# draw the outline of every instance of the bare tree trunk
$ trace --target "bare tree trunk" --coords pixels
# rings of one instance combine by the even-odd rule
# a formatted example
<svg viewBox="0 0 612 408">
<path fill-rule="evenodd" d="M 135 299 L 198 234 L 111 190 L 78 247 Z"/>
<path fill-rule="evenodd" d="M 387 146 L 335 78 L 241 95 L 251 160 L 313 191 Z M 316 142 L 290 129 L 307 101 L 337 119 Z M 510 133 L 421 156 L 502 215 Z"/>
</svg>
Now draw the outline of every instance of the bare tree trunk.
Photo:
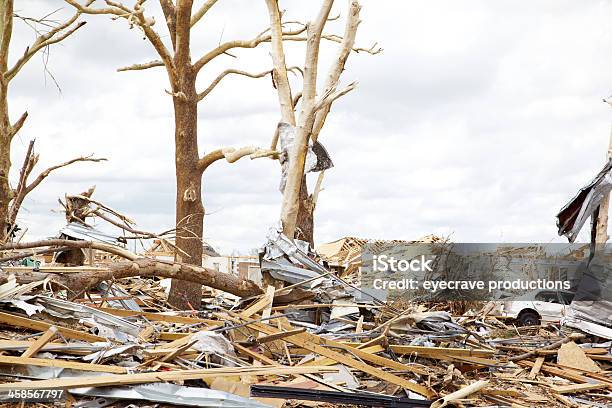
<svg viewBox="0 0 612 408">
<path fill-rule="evenodd" d="M 10 227 L 8 220 L 9 206 L 11 199 L 12 192 L 9 183 L 9 172 L 11 165 L 10 157 L 12 136 L 8 113 L 7 88 L 6 84 L 0 84 L 0 242 L 5 241 Z"/>
<path fill-rule="evenodd" d="M 314 207 L 312 197 L 309 195 L 306 182 L 306 176 L 303 176 L 299 198 L 299 205 L 296 226 L 295 238 L 309 242 L 314 247 Z"/>
<path fill-rule="evenodd" d="M 199 156 L 197 142 L 197 95 L 195 85 L 195 76 L 189 68 L 179 75 L 180 87 L 174 99 L 175 123 L 175 142 L 176 150 L 175 155 L 177 188 L 176 193 L 176 220 L 177 230 L 186 231 L 177 234 L 176 245 L 183 253 L 177 252 L 175 261 L 201 266 L 202 262 L 203 247 L 202 243 L 204 210 L 201 192 L 201 173 L 198 169 Z M 198 310 L 201 304 L 202 290 L 201 285 L 186 281 L 173 279 L 168 302 L 179 309 L 194 309 Z"/>
</svg>

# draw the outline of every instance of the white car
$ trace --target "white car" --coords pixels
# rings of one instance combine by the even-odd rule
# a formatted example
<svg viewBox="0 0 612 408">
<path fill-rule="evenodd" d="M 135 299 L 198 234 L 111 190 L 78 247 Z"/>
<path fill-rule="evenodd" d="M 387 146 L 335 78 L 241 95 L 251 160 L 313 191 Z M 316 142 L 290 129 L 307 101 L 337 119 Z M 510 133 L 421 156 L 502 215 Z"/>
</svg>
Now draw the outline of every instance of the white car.
<svg viewBox="0 0 612 408">
<path fill-rule="evenodd" d="M 557 291 L 542 290 L 530 292 L 512 300 L 503 301 L 501 308 L 501 315 L 505 317 L 515 319 L 523 326 L 528 326 L 539 325 L 543 322 L 550 323 L 558 323 L 565 317 L 568 306 L 572 301 L 574 296 L 574 292 L 562 291 Z"/>
</svg>

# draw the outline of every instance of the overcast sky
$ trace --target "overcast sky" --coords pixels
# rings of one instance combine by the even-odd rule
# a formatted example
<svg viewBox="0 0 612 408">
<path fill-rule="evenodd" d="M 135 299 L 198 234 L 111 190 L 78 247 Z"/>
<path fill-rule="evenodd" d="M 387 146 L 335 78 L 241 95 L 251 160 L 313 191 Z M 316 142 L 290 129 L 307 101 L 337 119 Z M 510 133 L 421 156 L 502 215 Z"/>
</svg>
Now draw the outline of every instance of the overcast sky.
<svg viewBox="0 0 612 408">
<path fill-rule="evenodd" d="M 387 239 L 415 239 L 427 234 L 450 235 L 454 241 L 485 242 L 558 242 L 554 215 L 603 166 L 612 122 L 612 108 L 601 100 L 612 93 L 612 2 L 604 1 L 537 0 L 526 2 L 506 0 L 433 1 L 363 0 L 362 23 L 356 40 L 361 47 L 377 42 L 385 49 L 381 55 L 352 54 L 342 83 L 359 80 L 359 88 L 336 103 L 320 137 L 336 166 L 327 172 L 316 212 L 315 242 L 322 243 L 346 236 Z M 86 16 L 87 25 L 70 39 L 52 48 L 47 65 L 61 87 L 61 93 L 44 71 L 41 57 L 35 58 L 12 84 L 9 106 L 14 119 L 26 108 L 31 116 L 13 143 L 14 182 L 29 140 L 36 137 L 41 169 L 86 153 L 110 159 L 105 163 L 84 163 L 56 172 L 26 200 L 19 219 L 31 238 L 53 236 L 65 222 L 56 199 L 67 193 L 78 193 L 96 184 L 96 198 L 136 220 L 140 228 L 159 232 L 174 223 L 174 179 L 173 112 L 166 79 L 161 69 L 117 74 L 118 67 L 155 59 L 154 51 L 139 31 L 105 16 Z M 223 251 L 247 251 L 264 243 L 267 229 L 277 221 L 280 210 L 279 167 L 276 161 L 247 159 L 233 164 L 217 162 L 204 174 L 205 239 Z M 269 79 L 232 78 L 225 81 L 200 105 L 198 126 L 201 153 L 224 146 L 268 145 L 279 116 L 276 95 Z M 264 0 L 220 0 L 194 32 L 193 59 L 224 40 L 252 38 L 268 24 Z M 257 72 L 270 68 L 269 44 L 258 49 L 235 51 L 236 59 L 225 55 L 206 68 L 199 81 L 202 88 L 227 66 Z M 289 20 L 308 20 L 316 16 L 315 1 L 280 0 Z M 16 0 L 18 13 L 40 16 L 65 5 L 59 0 Z M 12 50 L 15 59 L 34 36 L 28 27 L 18 25 Z M 287 64 L 303 65 L 304 44 L 292 44 Z M 335 51 L 335 43 L 325 43 L 321 66 L 324 73 Z M 346 0 L 337 0 L 333 13 L 345 16 Z M 155 0 L 147 1 L 147 10 L 156 14 Z M 328 31 L 341 34 L 342 25 L 332 24 Z M 163 21 L 158 17 L 155 27 L 165 35 Z"/>
</svg>

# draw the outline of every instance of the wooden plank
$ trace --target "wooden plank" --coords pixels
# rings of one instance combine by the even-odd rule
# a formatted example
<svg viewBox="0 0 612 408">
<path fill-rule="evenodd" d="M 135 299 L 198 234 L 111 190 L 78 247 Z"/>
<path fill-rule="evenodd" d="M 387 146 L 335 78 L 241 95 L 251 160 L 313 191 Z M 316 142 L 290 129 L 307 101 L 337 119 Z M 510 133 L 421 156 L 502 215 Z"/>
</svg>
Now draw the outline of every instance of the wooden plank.
<svg viewBox="0 0 612 408">
<path fill-rule="evenodd" d="M 345 355 L 331 349 L 330 346 L 334 348 L 346 350 L 364 360 L 375 364 L 398 370 L 417 372 L 415 367 L 407 366 L 389 359 L 372 354 L 366 352 L 343 344 L 308 333 L 301 333 L 285 338 L 286 341 L 356 369 L 388 382 L 402 387 L 425 396 L 430 397 L 435 395 L 434 391 L 426 387 L 407 380 L 396 375 L 384 371 L 357 360 L 351 356 Z M 247 326 L 269 335 L 279 333 L 280 331 L 270 326 L 260 323 L 252 323 Z M 290 330 L 294 330 L 290 325 L 286 324 L 284 328 Z"/>
<path fill-rule="evenodd" d="M 286 337 L 305 332 L 307 328 L 300 328 L 298 329 L 286 332 L 282 332 L 277 334 L 269 335 L 263 335 L 257 339 L 257 343 L 261 344 L 282 339 Z"/>
<path fill-rule="evenodd" d="M 54 367 L 66 369 L 70 369 L 84 371 L 90 371 L 111 373 L 120 374 L 127 373 L 127 368 L 109 365 L 92 364 L 56 359 L 26 358 L 0 355 L 0 364 L 21 365 L 27 365 L 47 367 Z"/>
<path fill-rule="evenodd" d="M 0 323 L 15 327 L 21 327 L 39 331 L 47 331 L 52 325 L 48 323 L 2 312 L 0 312 Z M 58 331 L 63 337 L 90 342 L 106 342 L 108 339 L 83 332 L 58 326 Z"/>
<path fill-rule="evenodd" d="M 249 307 L 240 313 L 241 317 L 246 319 L 259 312 L 271 306 L 273 302 L 275 290 L 274 286 L 269 285 L 267 288 L 266 293 L 262 296 L 260 300 L 259 300 Z"/>
<path fill-rule="evenodd" d="M 544 357 L 538 357 L 535 362 L 531 369 L 531 370 L 528 376 L 529 379 L 535 379 L 541 368 L 544 362 Z"/>
<path fill-rule="evenodd" d="M 98 309 L 120 317 L 135 317 L 140 316 L 152 321 L 161 321 L 171 323 L 176 323 L 193 324 L 202 323 L 211 326 L 219 326 L 223 323 L 216 320 L 204 319 L 181 316 L 168 315 L 160 313 L 127 310 L 103 307 L 101 307 L 96 309 Z"/>
<path fill-rule="evenodd" d="M 604 383 L 585 383 L 581 384 L 575 384 L 564 386 L 552 387 L 553 391 L 559 394 L 576 393 L 606 388 L 609 386 Z"/>
<path fill-rule="evenodd" d="M 130 374 L 119 374 L 63 378 L 55 379 L 17 382 L 0 384 L 0 390 L 56 389 L 67 389 L 85 387 L 93 387 L 138 384 L 210 378 L 247 375 L 260 375 L 264 376 L 275 375 L 293 375 L 332 372 L 337 372 L 335 368 L 323 367 L 293 367 L 264 366 L 260 367 L 240 367 L 187 370 Z"/>
<path fill-rule="evenodd" d="M 601 383 L 605 384 L 609 390 L 612 390 L 612 381 L 608 378 L 601 374 L 593 373 L 580 372 L 574 369 L 556 366 L 548 364 L 542 364 L 541 371 L 569 380 L 580 383 L 592 383 L 594 379 Z M 526 360 L 519 362 L 519 365 L 530 367 L 532 367 L 535 363 Z"/>
<path fill-rule="evenodd" d="M 422 357 L 431 358 L 437 358 L 441 356 L 455 356 L 478 357 L 489 357 L 495 354 L 496 350 L 480 349 L 470 349 L 458 348 L 436 347 L 416 346 L 404 345 L 395 345 L 391 344 L 389 346 L 393 352 L 400 355 L 411 354 L 417 354 Z M 358 347 L 365 343 L 347 342 L 341 342 L 344 344 L 353 347 Z"/>
<path fill-rule="evenodd" d="M 234 344 L 235 349 L 236 349 L 240 352 L 252 358 L 256 361 L 259 361 L 266 364 L 271 365 L 277 365 L 281 366 L 277 362 L 267 357 L 248 348 L 240 345 L 238 344 Z"/>
<path fill-rule="evenodd" d="M 442 347 L 411 346 L 406 345 L 389 345 L 392 351 L 397 354 L 410 354 L 414 353 L 420 356 L 430 356 L 434 357 L 441 356 L 457 356 L 480 357 L 489 357 L 495 354 L 494 350 L 478 349 L 448 348 Z"/>
<path fill-rule="evenodd" d="M 329 366 L 337 364 L 335 360 L 325 357 L 321 357 L 308 362 L 302 365 L 312 365 Z M 381 352 L 385 350 L 382 346 L 378 345 L 374 345 L 366 348 L 360 349 L 370 353 L 377 353 Z"/>
<path fill-rule="evenodd" d="M 28 347 L 21 356 L 23 358 L 27 358 L 31 357 L 35 354 L 54 338 L 56 335 L 58 330 L 56 326 L 51 326 L 39 338 Z"/>
</svg>

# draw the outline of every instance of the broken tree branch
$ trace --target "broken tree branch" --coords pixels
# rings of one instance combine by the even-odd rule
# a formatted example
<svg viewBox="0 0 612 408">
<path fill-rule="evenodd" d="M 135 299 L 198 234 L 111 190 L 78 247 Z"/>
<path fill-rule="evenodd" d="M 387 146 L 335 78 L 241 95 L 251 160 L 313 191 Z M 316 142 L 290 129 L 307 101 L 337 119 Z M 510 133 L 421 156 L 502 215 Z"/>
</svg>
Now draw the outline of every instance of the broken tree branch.
<svg viewBox="0 0 612 408">
<path fill-rule="evenodd" d="M 257 158 L 266 157 L 278 158 L 279 152 L 273 149 L 263 149 L 251 146 L 248 146 L 237 149 L 233 148 L 224 148 L 215 150 L 207 154 L 198 161 L 198 170 L 201 172 L 205 171 L 211 164 L 221 159 L 225 158 L 228 163 L 233 163 L 246 156 L 249 156 L 252 160 Z"/>
<path fill-rule="evenodd" d="M 193 64 L 194 72 L 197 73 L 205 65 L 217 57 L 234 48 L 254 48 L 264 42 L 268 42 L 272 39 L 270 34 L 259 34 L 258 36 L 250 40 L 236 40 L 227 42 L 220 45 L 207 53 L 199 59 Z M 294 30 L 289 30 L 282 33 L 284 39 L 289 40 L 294 36 L 303 33 L 306 29 L 305 27 L 301 27 Z"/>
<path fill-rule="evenodd" d="M 343 72 L 350 53 L 353 48 L 358 27 L 360 23 L 359 16 L 361 7 L 357 0 L 349 0 L 349 6 L 348 15 L 345 27 L 345 31 L 334 63 L 330 68 L 325 86 L 324 93 L 330 92 L 337 87 L 342 73 Z M 311 136 L 312 142 L 317 141 L 319 134 L 331 109 L 331 102 L 317 113 Z"/>
<path fill-rule="evenodd" d="M 85 22 L 79 22 L 73 25 L 81 15 L 82 11 L 78 11 L 69 19 L 51 29 L 47 32 L 38 36 L 31 45 L 27 47 L 22 56 L 15 62 L 13 66 L 4 73 L 4 78 L 7 82 L 11 80 L 32 57 L 41 49 L 61 41 L 71 35 L 87 23 Z M 8 57 L 8 43 L 0 45 L 0 58 L 4 56 Z M 87 6 L 92 4 L 94 0 L 87 0 Z M 12 9 L 12 0 L 10 2 Z M 12 20 L 12 14 L 9 19 Z M 7 41 L 11 41 L 8 37 Z M 3 66 L 7 62 L 3 62 Z"/>
<path fill-rule="evenodd" d="M 156 67 L 163 67 L 164 63 L 160 60 L 156 60 L 146 63 L 139 63 L 124 67 L 118 68 L 117 71 L 118 72 L 133 71 L 144 70 Z"/>
<path fill-rule="evenodd" d="M 283 195 L 281 218 L 285 235 L 292 240 L 295 233 L 299 208 L 299 199 L 304 170 L 309 137 L 314 124 L 315 118 L 318 60 L 322 32 L 333 5 L 333 0 L 323 0 L 317 19 L 308 26 L 307 34 L 308 38 L 304 68 L 304 82 L 302 94 L 301 110 L 293 148 L 289 153 L 289 168 L 287 174 L 287 179 Z"/>
<path fill-rule="evenodd" d="M 9 139 L 11 139 L 17 134 L 24 124 L 28 116 L 28 112 L 26 110 L 20 117 L 11 127 L 10 131 L 9 132 Z"/>
<path fill-rule="evenodd" d="M 254 74 L 239 70 L 233 69 L 227 69 L 217 76 L 205 90 L 197 94 L 197 100 L 200 101 L 206 97 L 221 81 L 224 77 L 230 74 L 240 75 L 245 76 L 251 78 L 261 78 L 266 76 L 273 71 L 269 70 L 260 73 Z"/>
<path fill-rule="evenodd" d="M 88 7 L 94 2 L 90 0 L 84 5 L 80 4 L 77 0 L 64 0 L 69 4 L 74 7 L 82 14 L 106 14 L 127 20 L 130 25 L 135 25 L 139 27 L 157 52 L 167 71 L 172 84 L 176 83 L 176 73 L 172 56 L 158 34 L 151 28 L 155 22 L 154 19 L 144 17 L 144 7 L 142 7 L 143 0 L 137 1 L 133 10 L 120 3 L 117 3 L 110 0 L 104 0 L 109 7 L 103 8 L 96 8 Z"/>
<path fill-rule="evenodd" d="M 193 27 L 214 5 L 218 0 L 206 0 L 204 4 L 194 13 L 193 14 L 190 21 L 190 26 Z"/>
<path fill-rule="evenodd" d="M 283 36 L 282 31 L 281 16 L 277 0 L 266 0 L 269 13 L 271 32 L 271 53 L 274 69 L 274 77 L 277 87 L 277 91 L 281 113 L 281 121 L 295 126 L 296 122 L 294 108 L 295 104 L 292 103 L 292 95 L 287 72 L 286 63 L 283 45 Z M 273 144 L 273 148 L 277 147 Z"/>
<path fill-rule="evenodd" d="M 35 188 L 52 172 L 56 170 L 70 165 L 77 162 L 96 162 L 107 161 L 107 158 L 96 158 L 89 156 L 84 157 L 79 157 L 68 161 L 58 165 L 52 166 L 48 168 L 39 174 L 36 179 L 29 184 L 26 189 L 26 195 L 28 194 Z"/>
<path fill-rule="evenodd" d="M 91 271 L 63 274 L 34 272 L 30 271 L 17 274 L 16 278 L 19 283 L 26 283 L 43 280 L 49 277 L 50 281 L 79 293 L 97 285 L 101 282 L 137 276 L 144 277 L 156 277 L 177 278 L 207 286 L 243 297 L 258 295 L 264 292 L 255 283 L 249 280 L 243 280 L 234 275 L 220 272 L 209 268 L 175 262 L 167 262 L 138 256 L 130 252 L 111 245 L 85 241 L 78 241 L 54 239 L 27 243 L 11 243 L 0 245 L 0 251 L 15 249 L 23 249 L 45 247 L 56 247 L 89 248 L 101 250 L 127 259 L 130 261 L 114 262 L 106 267 Z M 9 276 L 8 272 L 0 271 L 0 282 L 6 281 Z"/>
</svg>

